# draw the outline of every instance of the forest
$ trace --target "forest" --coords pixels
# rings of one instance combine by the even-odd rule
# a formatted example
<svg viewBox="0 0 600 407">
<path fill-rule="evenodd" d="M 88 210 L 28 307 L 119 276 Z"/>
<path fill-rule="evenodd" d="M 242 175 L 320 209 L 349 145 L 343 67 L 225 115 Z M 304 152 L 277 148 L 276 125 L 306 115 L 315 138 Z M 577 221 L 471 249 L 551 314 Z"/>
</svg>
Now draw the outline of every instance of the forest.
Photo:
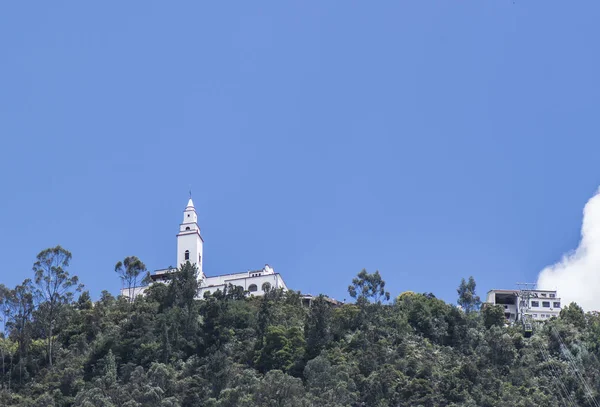
<svg viewBox="0 0 600 407">
<path fill-rule="evenodd" d="M 536 325 L 532 337 L 525 337 L 521 325 L 507 326 L 501 306 L 481 306 L 473 277 L 457 282 L 457 304 L 449 304 L 428 293 L 403 292 L 390 295 L 380 272 L 358 271 L 347 287 L 352 303 L 334 304 L 324 295 L 316 297 L 310 306 L 302 305 L 301 292 L 272 290 L 262 297 L 253 297 L 234 285 L 198 300 L 197 268 L 189 263 L 181 265 L 166 284 L 153 284 L 144 295 L 132 299 L 104 291 L 94 303 L 77 276 L 69 272 L 71 253 L 59 246 L 41 251 L 33 266 L 33 275 L 12 289 L 0 284 L 0 406 L 171 407 L 198 406 L 221 407 L 248 406 L 400 406 L 404 407 L 465 406 L 482 407 L 597 406 L 600 386 L 600 315 L 585 312 L 574 302 L 563 308 L 559 317 Z M 106 272 L 109 277 L 122 279 L 125 286 L 131 286 L 148 274 L 144 263 L 136 257 L 128 257 Z"/>
</svg>

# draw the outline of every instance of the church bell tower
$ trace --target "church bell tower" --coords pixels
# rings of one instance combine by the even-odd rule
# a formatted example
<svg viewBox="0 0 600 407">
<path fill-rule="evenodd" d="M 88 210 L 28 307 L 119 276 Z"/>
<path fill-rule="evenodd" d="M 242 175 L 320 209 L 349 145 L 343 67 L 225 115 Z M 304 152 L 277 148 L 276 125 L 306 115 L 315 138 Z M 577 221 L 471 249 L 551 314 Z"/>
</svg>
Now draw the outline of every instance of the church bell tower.
<svg viewBox="0 0 600 407">
<path fill-rule="evenodd" d="M 203 280 L 204 276 L 202 269 L 203 240 L 200 234 L 200 229 L 197 222 L 197 214 L 191 196 L 183 213 L 183 221 L 180 225 L 180 230 L 177 236 L 177 266 L 184 264 L 188 261 L 196 265 L 199 271 L 198 278 Z"/>
</svg>

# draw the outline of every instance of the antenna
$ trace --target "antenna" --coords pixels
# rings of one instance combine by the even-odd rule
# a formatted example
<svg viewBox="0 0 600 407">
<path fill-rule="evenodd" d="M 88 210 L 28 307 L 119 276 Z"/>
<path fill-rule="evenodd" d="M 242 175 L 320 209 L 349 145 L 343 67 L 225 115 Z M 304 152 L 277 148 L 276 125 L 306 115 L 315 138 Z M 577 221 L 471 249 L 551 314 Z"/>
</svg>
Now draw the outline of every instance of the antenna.
<svg viewBox="0 0 600 407">
<path fill-rule="evenodd" d="M 536 287 L 536 283 L 516 283 L 519 289 L 518 293 L 519 305 L 519 312 L 521 321 L 525 332 L 525 336 L 530 337 L 533 330 L 533 323 L 531 316 L 529 312 L 530 308 L 530 298 L 537 298 Z"/>
</svg>

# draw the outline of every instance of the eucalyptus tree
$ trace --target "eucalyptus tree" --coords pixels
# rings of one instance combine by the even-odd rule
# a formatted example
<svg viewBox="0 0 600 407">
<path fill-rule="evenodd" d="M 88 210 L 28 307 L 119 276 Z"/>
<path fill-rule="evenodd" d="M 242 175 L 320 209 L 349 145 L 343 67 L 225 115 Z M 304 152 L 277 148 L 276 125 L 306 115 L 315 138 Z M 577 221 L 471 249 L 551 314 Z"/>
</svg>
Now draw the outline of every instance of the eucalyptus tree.
<svg viewBox="0 0 600 407">
<path fill-rule="evenodd" d="M 464 310 L 467 313 L 478 310 L 481 306 L 481 302 L 480 298 L 476 293 L 476 283 L 473 277 L 471 275 L 467 281 L 462 277 L 461 282 L 457 289 L 457 293 L 459 297 L 457 302 Z"/>
<path fill-rule="evenodd" d="M 20 382 L 22 383 L 24 360 L 26 357 L 28 348 L 32 338 L 32 318 L 35 307 L 34 302 L 34 288 L 31 279 L 25 279 L 22 284 L 18 285 L 8 293 L 5 310 L 6 316 L 6 328 L 10 333 L 10 337 L 16 339 L 17 345 L 17 351 L 19 359 L 19 374 Z M 11 369 L 12 367 L 12 357 L 14 352 L 9 349 L 9 355 L 11 359 Z M 11 376 L 9 373 L 9 381 Z"/>
<path fill-rule="evenodd" d="M 390 298 L 390 293 L 385 290 L 385 283 L 378 270 L 371 274 L 364 269 L 352 280 L 352 284 L 348 288 L 348 292 L 352 298 L 356 298 L 358 305 L 369 303 L 369 299 L 373 300 L 375 303 L 379 304 L 383 301 L 388 301 Z"/>
<path fill-rule="evenodd" d="M 53 338 L 58 320 L 64 308 L 65 304 L 71 303 L 75 292 L 80 292 L 83 287 L 77 276 L 71 276 L 67 269 L 70 263 L 72 256 L 70 252 L 59 245 L 53 248 L 49 248 L 44 250 L 37 255 L 37 261 L 33 264 L 33 269 L 35 276 L 35 295 L 38 302 L 38 310 L 41 321 L 45 329 L 46 344 L 47 348 L 48 362 L 51 367 L 53 363 L 53 355 L 52 350 L 53 342 Z"/>
<path fill-rule="evenodd" d="M 124 285 L 128 291 L 128 298 L 129 302 L 133 302 L 134 298 L 134 290 L 138 283 L 140 276 L 148 272 L 145 265 L 137 256 L 128 256 L 122 261 L 117 262 L 115 266 L 115 270 L 119 275 Z"/>
<path fill-rule="evenodd" d="M 5 364 L 5 355 L 6 355 L 8 339 L 6 337 L 6 325 L 7 319 L 9 315 L 8 306 L 10 300 L 11 292 L 5 285 L 0 283 L 0 324 L 2 329 L 0 331 L 0 357 L 2 360 L 2 379 L 0 382 L 2 384 L 1 389 L 3 387 L 4 383 L 6 369 Z"/>
</svg>

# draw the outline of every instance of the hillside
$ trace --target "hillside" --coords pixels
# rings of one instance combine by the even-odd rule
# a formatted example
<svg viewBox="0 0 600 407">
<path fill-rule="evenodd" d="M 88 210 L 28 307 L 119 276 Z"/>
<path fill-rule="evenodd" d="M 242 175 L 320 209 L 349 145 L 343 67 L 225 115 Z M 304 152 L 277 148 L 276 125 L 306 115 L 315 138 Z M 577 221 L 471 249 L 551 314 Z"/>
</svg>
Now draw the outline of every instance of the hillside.
<svg viewBox="0 0 600 407">
<path fill-rule="evenodd" d="M 0 406 L 212 406 L 481 406 L 594 406 L 600 384 L 600 316 L 585 313 L 574 303 L 562 309 L 561 317 L 537 326 L 533 336 L 525 339 L 519 326 L 505 328 L 502 309 L 487 307 L 479 312 L 474 283 L 466 293 L 462 286 L 460 301 L 467 313 L 428 294 L 406 293 L 391 300 L 379 273 L 360 272 L 348 289 L 357 302 L 336 307 L 319 296 L 310 307 L 302 307 L 299 292 L 271 291 L 262 298 L 249 297 L 234 287 L 201 300 L 194 299 L 197 289 L 196 270 L 188 264 L 167 284 L 156 284 L 143 296 L 132 302 L 105 292 L 95 304 L 66 270 L 71 253 L 54 249 L 39 254 L 33 278 L 12 289 L 0 286 L 0 298 L 4 311 L 3 333 L 0 337 Z"/>
</svg>

